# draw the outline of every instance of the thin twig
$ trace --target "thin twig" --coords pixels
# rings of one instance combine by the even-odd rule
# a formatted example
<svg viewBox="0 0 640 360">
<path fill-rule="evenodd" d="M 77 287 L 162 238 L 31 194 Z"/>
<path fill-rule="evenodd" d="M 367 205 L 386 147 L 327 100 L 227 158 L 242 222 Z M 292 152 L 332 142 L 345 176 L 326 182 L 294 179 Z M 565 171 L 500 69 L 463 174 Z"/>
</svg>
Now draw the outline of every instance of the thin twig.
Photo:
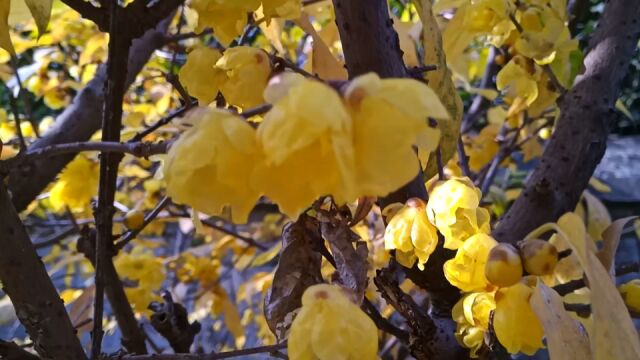
<svg viewBox="0 0 640 360">
<path fill-rule="evenodd" d="M 34 249 L 40 249 L 48 247 L 57 244 L 69 236 L 77 232 L 77 230 L 75 227 L 71 227 L 58 233 L 54 234 L 48 238 L 40 242 L 34 243 Z"/>
<path fill-rule="evenodd" d="M 145 229 L 160 213 L 170 202 L 170 198 L 166 196 L 158 202 L 158 204 L 149 213 L 145 215 L 143 223 L 139 228 L 127 232 L 122 236 L 121 240 L 115 243 L 115 247 L 116 251 L 120 250 L 128 243 L 139 235 L 141 231 Z"/>
<path fill-rule="evenodd" d="M 273 345 L 259 346 L 257 347 L 210 354 L 164 354 L 142 355 L 129 355 L 117 358 L 124 360 L 216 360 L 233 358 L 244 357 L 251 355 L 276 352 L 287 347 L 287 343 L 284 342 L 279 344 Z"/>
<path fill-rule="evenodd" d="M 295 64 L 291 61 L 280 56 L 274 54 L 270 56 L 271 60 L 276 68 L 280 67 L 281 68 L 287 68 L 293 71 L 306 77 L 320 79 L 318 76 L 308 72 Z"/>
<path fill-rule="evenodd" d="M 560 295 L 563 296 L 573 292 L 586 286 L 584 279 L 579 279 L 577 280 L 573 280 L 566 283 L 557 285 L 552 288 Z M 628 264 L 624 264 L 617 267 L 616 266 L 615 273 L 616 276 L 621 276 L 632 273 L 640 272 L 640 263 L 630 263 Z"/>
<path fill-rule="evenodd" d="M 263 104 L 247 110 L 241 113 L 240 116 L 241 116 L 246 119 L 250 118 L 250 117 L 263 114 L 271 110 L 273 105 L 269 104 Z"/>
<path fill-rule="evenodd" d="M 479 93 L 475 95 L 475 96 L 471 104 L 462 121 L 461 132 L 463 134 L 467 133 L 473 126 L 479 117 L 488 109 L 492 102 Z M 483 89 L 492 87 L 493 83 L 493 79 L 498 70 L 498 64 L 496 64 L 495 59 L 498 50 L 492 46 L 489 51 L 486 65 L 483 76 L 478 87 L 478 88 Z"/>
<path fill-rule="evenodd" d="M 468 178 L 473 179 L 473 175 L 470 169 L 469 164 L 469 158 L 466 153 L 464 147 L 464 143 L 460 134 L 457 141 L 458 162 L 458 164 L 461 169 L 463 174 Z"/>
<path fill-rule="evenodd" d="M 98 151 L 102 153 L 107 153 L 130 154 L 137 157 L 147 158 L 154 155 L 166 153 L 170 144 L 169 142 L 149 143 L 151 142 L 132 142 L 124 143 L 112 141 L 97 142 L 93 141 L 87 142 L 80 142 L 61 144 L 55 144 L 38 148 L 32 150 L 28 150 L 26 154 L 16 159 L 17 162 L 30 161 L 42 158 L 54 157 L 58 155 L 69 154 L 91 151 Z"/>
<path fill-rule="evenodd" d="M 123 154 L 102 153 L 100 157 L 100 172 L 98 202 L 94 212 L 96 223 L 97 233 L 95 251 L 95 280 L 94 321 L 92 335 L 91 360 L 96 360 L 100 357 L 102 340 L 104 332 L 102 327 L 103 317 L 105 284 L 106 280 L 105 271 L 113 266 L 111 257 L 113 248 L 113 236 L 112 232 L 115 194 L 117 186 L 118 166 Z M 122 106 L 126 89 L 126 77 L 128 65 L 128 57 L 132 41 L 131 29 L 121 27 L 129 25 L 120 21 L 119 16 L 131 10 L 136 3 L 124 10 L 118 2 L 111 2 L 109 8 L 109 36 L 107 70 L 107 74 L 105 86 L 106 97 L 104 105 L 102 123 L 102 142 L 120 141 L 120 134 L 122 118 Z M 136 352 L 146 353 L 146 348 L 143 340 Z"/>
<path fill-rule="evenodd" d="M 270 248 L 256 241 L 256 240 L 250 237 L 244 236 L 234 231 L 233 231 L 222 225 L 218 225 L 215 220 L 211 219 L 200 219 L 201 223 L 206 226 L 219 231 L 226 234 L 234 237 L 246 243 L 259 249 L 264 251 Z M 169 209 L 169 214 L 173 216 L 188 218 L 191 218 L 191 216 L 185 209 L 181 209 L 181 211 L 176 211 L 172 209 Z"/>
<path fill-rule="evenodd" d="M 18 136 L 20 148 L 20 152 L 24 152 L 27 147 L 25 139 L 22 130 L 21 125 L 19 108 L 10 88 L 3 82 L 9 101 L 10 108 L 14 116 L 14 120 L 16 125 L 16 133 Z"/>
<path fill-rule="evenodd" d="M 216 224 L 213 220 L 209 219 L 205 219 L 201 221 L 205 226 L 210 227 L 214 229 L 224 233 L 232 236 L 246 243 L 259 249 L 264 251 L 269 249 L 268 247 L 258 242 L 253 238 L 241 235 L 223 226 Z"/>
<path fill-rule="evenodd" d="M 169 123 L 174 119 L 183 115 L 190 109 L 186 107 L 182 107 L 172 111 L 169 115 L 168 115 L 135 135 L 129 142 L 136 142 L 140 141 L 150 134 Z M 197 101 L 193 101 L 193 106 L 197 105 Z"/>
<path fill-rule="evenodd" d="M 213 30 L 211 28 L 207 28 L 202 31 L 198 33 L 194 32 L 184 33 L 165 37 L 165 44 L 167 44 L 181 41 L 193 38 L 202 37 L 208 35 L 213 34 Z"/>
<path fill-rule="evenodd" d="M 27 93 L 23 85 L 18 69 L 19 69 L 16 57 L 12 57 L 10 60 L 10 64 L 14 71 L 14 75 L 18 86 L 18 96 L 22 103 L 24 108 L 27 119 L 31 124 L 36 137 L 40 137 L 38 128 L 35 123 L 31 104 L 27 97 Z"/>
<path fill-rule="evenodd" d="M 444 167 L 442 159 L 441 150 L 439 146 L 436 150 L 436 158 L 438 173 L 438 177 L 440 181 L 445 180 Z"/>
</svg>

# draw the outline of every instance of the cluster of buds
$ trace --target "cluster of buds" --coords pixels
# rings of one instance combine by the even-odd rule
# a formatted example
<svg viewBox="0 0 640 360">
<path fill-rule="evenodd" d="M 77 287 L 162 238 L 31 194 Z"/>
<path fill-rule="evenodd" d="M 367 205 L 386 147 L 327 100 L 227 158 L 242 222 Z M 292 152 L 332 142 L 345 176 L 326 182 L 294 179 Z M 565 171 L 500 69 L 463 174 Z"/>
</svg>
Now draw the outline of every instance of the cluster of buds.
<svg viewBox="0 0 640 360">
<path fill-rule="evenodd" d="M 505 243 L 499 244 L 491 249 L 485 268 L 485 275 L 488 281 L 492 284 L 499 287 L 507 287 L 516 284 L 525 274 L 540 276 L 552 274 L 559 260 L 559 253 L 554 245 L 544 240 L 538 239 L 530 239 L 522 241 L 517 247 Z"/>
</svg>

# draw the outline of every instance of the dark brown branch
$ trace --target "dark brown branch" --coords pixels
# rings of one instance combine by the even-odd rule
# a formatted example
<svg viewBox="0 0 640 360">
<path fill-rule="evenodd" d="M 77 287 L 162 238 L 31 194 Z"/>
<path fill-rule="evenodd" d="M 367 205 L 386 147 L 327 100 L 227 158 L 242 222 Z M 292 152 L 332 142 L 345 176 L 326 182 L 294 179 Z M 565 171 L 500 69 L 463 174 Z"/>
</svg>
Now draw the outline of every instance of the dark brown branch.
<svg viewBox="0 0 640 360">
<path fill-rule="evenodd" d="M 186 113 L 190 109 L 185 106 L 172 111 L 171 113 L 158 121 L 147 128 L 138 133 L 132 138 L 130 142 L 136 142 L 141 141 L 148 135 L 154 132 L 160 128 L 168 124 L 176 118 L 180 117 Z M 197 105 L 197 101 L 194 101 L 194 105 Z"/>
<path fill-rule="evenodd" d="M 131 352 L 144 354 L 146 350 L 144 333 L 141 330 L 132 310 L 131 306 L 126 296 L 123 285 L 112 261 L 107 261 L 103 270 L 103 276 L 105 280 L 105 293 L 122 334 L 122 338 L 121 342 L 124 347 Z M 96 235 L 95 230 L 83 227 L 77 246 L 79 252 L 83 254 L 92 264 L 95 269 L 95 247 Z"/>
<path fill-rule="evenodd" d="M 245 356 L 266 353 L 273 353 L 286 348 L 287 346 L 286 342 L 280 344 L 263 346 L 212 354 L 159 354 L 147 355 L 125 356 L 118 358 L 124 360 L 216 360 L 234 358 L 247 357 Z"/>
<path fill-rule="evenodd" d="M 113 278 L 118 279 L 113 263 L 112 257 L 115 253 L 112 233 L 115 195 L 117 188 L 118 167 L 123 155 L 103 151 L 100 155 L 100 173 L 97 206 L 94 211 L 96 222 L 96 237 L 94 262 L 95 272 L 95 292 L 91 355 L 92 360 L 96 360 L 100 357 L 103 334 L 103 307 L 105 287 L 110 287 L 115 290 L 113 286 L 106 285 L 107 281 L 106 273 L 110 272 Z M 136 1 L 124 10 L 117 2 L 111 2 L 109 10 L 109 35 L 107 70 L 107 78 L 104 86 L 106 95 L 102 120 L 102 142 L 119 142 L 122 123 L 122 106 L 127 86 L 126 80 L 129 52 L 132 40 L 131 29 L 128 24 L 122 23 L 120 17 L 142 2 Z M 147 352 L 143 334 L 136 324 L 136 329 L 123 328 L 123 339 L 129 341 L 127 349 L 131 352 L 143 354 Z M 131 318 L 126 320 L 136 322 L 127 300 L 128 312 L 116 316 L 126 316 Z M 136 335 L 124 334 L 125 330 L 132 330 Z M 124 293 L 124 289 L 120 286 L 118 290 Z M 114 280 L 109 278 L 109 283 Z"/>
<path fill-rule="evenodd" d="M 425 308 L 416 304 L 412 297 L 401 290 L 395 277 L 392 263 L 392 267 L 382 269 L 377 271 L 374 281 L 383 298 L 397 310 L 406 320 L 410 329 L 409 345 L 412 355 L 417 359 L 461 359 L 467 357 L 467 350 L 463 350 L 457 343 L 453 334 L 456 325 L 443 319 L 437 320 L 429 315 Z"/>
<path fill-rule="evenodd" d="M 201 221 L 203 225 L 219 231 L 226 234 L 234 237 L 242 241 L 263 251 L 268 250 L 268 247 L 263 244 L 259 243 L 254 239 L 250 237 L 244 236 L 236 232 L 229 229 L 223 225 L 218 225 L 214 219 L 202 219 Z M 177 212 L 170 209 L 169 213 L 175 216 L 186 217 L 190 217 L 190 214 L 185 210 L 179 211 Z"/>
<path fill-rule="evenodd" d="M 46 270 L 12 204 L 8 193 L 2 181 L 0 181 L 0 236 L 0 277 L 3 289 L 10 298 L 16 311 L 17 316 L 28 332 L 34 344 L 34 349 L 44 357 L 56 359 L 84 360 L 86 357 L 68 316 L 63 303 L 48 275 Z"/>
<path fill-rule="evenodd" d="M 630 60 L 634 53 L 640 34 L 640 9 L 634 0 L 611 0 L 606 5 L 598 27 L 590 43 L 591 49 L 585 59 L 585 73 L 577 79 L 575 86 L 564 97 L 560 104 L 560 116 L 554 133 L 538 165 L 527 182 L 523 191 L 501 221 L 493 235 L 501 241 L 514 243 L 520 240 L 532 230 L 546 222 L 556 221 L 563 213 L 574 209 L 594 170 L 604 154 L 610 123 L 615 116 L 614 104 L 619 94 L 622 81 L 628 70 Z"/>
<path fill-rule="evenodd" d="M 122 30 L 124 34 L 131 39 L 137 38 L 141 36 L 148 30 L 156 26 L 161 20 L 166 18 L 172 14 L 178 6 L 185 2 L 183 0 L 168 0 L 156 1 L 154 6 L 148 6 L 150 2 L 145 0 L 137 0 L 130 4 L 125 8 L 121 8 L 116 20 L 112 22 L 113 9 L 111 8 L 111 4 L 115 4 L 119 2 L 106 2 L 110 6 L 102 7 L 95 7 L 90 2 L 83 0 L 63 0 L 64 3 L 78 12 L 84 17 L 94 22 L 102 32 L 110 32 L 111 28 L 111 24 L 116 23 L 118 28 Z"/>
<path fill-rule="evenodd" d="M 473 180 L 473 175 L 470 169 L 469 164 L 469 157 L 466 153 L 461 135 L 459 135 L 456 146 L 457 147 L 458 161 L 458 165 L 461 170 L 463 175 Z"/>
<path fill-rule="evenodd" d="M 28 162 L 32 162 L 60 155 L 71 154 L 76 154 L 80 152 L 97 151 L 105 153 L 130 154 L 137 157 L 147 158 L 153 155 L 166 153 L 170 144 L 165 142 L 156 143 L 140 142 L 133 142 L 123 143 L 112 141 L 106 142 L 80 142 L 61 144 L 55 144 L 38 148 L 32 150 L 28 150 L 24 156 L 19 156 L 15 158 L 17 163 Z"/>
<path fill-rule="evenodd" d="M 491 104 L 490 100 L 480 94 L 476 94 L 468 110 L 463 118 L 461 126 L 461 133 L 463 134 L 469 131 L 475 123 L 488 109 Z M 487 64 L 482 78 L 478 87 L 481 89 L 492 88 L 494 81 L 494 77 L 498 71 L 499 67 L 495 60 L 497 50 L 495 47 L 491 47 L 487 59 Z"/>
<path fill-rule="evenodd" d="M 27 351 L 13 342 L 7 342 L 0 339 L 0 359 L 11 360 L 39 360 L 39 357 Z"/>
</svg>

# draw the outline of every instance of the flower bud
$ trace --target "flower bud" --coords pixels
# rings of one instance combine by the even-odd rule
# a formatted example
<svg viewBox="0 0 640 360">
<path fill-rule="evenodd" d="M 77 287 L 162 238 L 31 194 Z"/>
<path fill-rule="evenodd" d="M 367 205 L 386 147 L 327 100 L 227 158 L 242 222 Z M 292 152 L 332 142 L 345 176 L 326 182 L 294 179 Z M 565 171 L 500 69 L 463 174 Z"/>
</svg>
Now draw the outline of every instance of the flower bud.
<svg viewBox="0 0 640 360">
<path fill-rule="evenodd" d="M 124 220 L 124 225 L 130 230 L 136 230 L 141 229 L 144 223 L 144 214 L 142 211 L 136 210 L 132 210 L 126 213 Z"/>
<path fill-rule="evenodd" d="M 516 283 L 522 278 L 523 272 L 522 262 L 519 254 L 515 248 L 509 244 L 497 244 L 489 253 L 487 263 L 485 266 L 485 275 L 490 283 L 499 287 L 507 287 Z"/>
<path fill-rule="evenodd" d="M 521 243 L 520 247 L 520 251 L 525 270 L 530 274 L 535 275 L 547 275 L 553 273 L 554 270 L 558 261 L 558 252 L 555 246 L 548 242 L 540 239 L 530 239 Z"/>
</svg>

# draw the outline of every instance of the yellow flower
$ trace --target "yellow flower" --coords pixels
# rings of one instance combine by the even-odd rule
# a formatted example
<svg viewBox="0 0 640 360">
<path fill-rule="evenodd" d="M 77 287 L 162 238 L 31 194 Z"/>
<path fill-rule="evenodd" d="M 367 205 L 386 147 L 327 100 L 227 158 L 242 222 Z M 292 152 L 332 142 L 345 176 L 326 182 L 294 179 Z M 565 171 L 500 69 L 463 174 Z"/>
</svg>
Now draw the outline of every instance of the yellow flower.
<svg viewBox="0 0 640 360">
<path fill-rule="evenodd" d="M 161 260 L 149 252 L 144 252 L 140 250 L 135 250 L 131 253 L 122 253 L 116 257 L 114 264 L 120 277 L 135 284 L 125 287 L 125 291 L 128 299 L 133 307 L 138 312 L 145 312 L 150 302 L 155 300 L 159 297 L 154 293 L 159 290 L 165 278 L 165 270 Z"/>
<path fill-rule="evenodd" d="M 51 88 L 44 92 L 43 98 L 45 105 L 54 110 L 58 110 L 62 108 L 67 106 L 70 102 L 71 98 L 65 89 L 61 87 L 55 87 Z"/>
<path fill-rule="evenodd" d="M 567 30 L 563 20 L 558 17 L 553 10 L 545 6 L 541 7 L 530 7 L 522 13 L 520 21 L 523 31 L 519 39 L 515 42 L 515 47 L 519 54 L 535 60 L 540 64 L 547 64 L 553 61 L 555 54 L 555 48 L 560 37 L 558 35 L 564 31 Z"/>
<path fill-rule="evenodd" d="M 426 156 L 438 146 L 440 131 L 429 127 L 427 119 L 431 117 L 438 119 L 448 119 L 449 115 L 436 94 L 426 85 L 416 80 L 406 79 L 380 79 L 374 72 L 355 78 L 345 89 L 345 101 L 353 120 L 354 145 L 357 186 L 357 196 L 384 196 L 406 184 L 418 174 L 419 164 L 413 145 L 419 145 Z"/>
<path fill-rule="evenodd" d="M 179 73 L 179 77 L 181 82 L 185 87 L 189 94 L 197 98 L 200 104 L 204 106 L 208 104 L 214 100 L 219 90 L 217 84 L 221 83 L 224 79 L 224 73 L 218 69 L 215 68 L 216 62 L 220 59 L 221 55 L 219 51 L 211 48 L 203 47 L 195 49 L 189 53 L 186 63 L 181 69 Z"/>
<path fill-rule="evenodd" d="M 218 278 L 218 272 L 220 267 L 220 263 L 217 259 L 213 259 L 205 257 L 197 257 L 189 253 L 183 253 L 176 264 L 176 272 L 179 279 L 184 282 L 188 282 L 196 280 L 200 282 L 201 286 L 206 287 L 211 286 L 217 282 Z"/>
<path fill-rule="evenodd" d="M 492 287 L 491 286 L 485 275 L 485 268 L 490 250 L 499 243 L 490 236 L 485 234 L 479 233 L 467 239 L 457 251 L 454 259 L 448 260 L 444 265 L 444 274 L 448 281 L 453 285 L 466 292 L 475 291 L 483 291 Z"/>
<path fill-rule="evenodd" d="M 351 120 L 337 92 L 320 82 L 304 79 L 298 79 L 284 92 L 280 86 L 269 86 L 265 92 L 265 97 L 274 100 L 273 109 L 266 114 L 257 131 L 258 140 L 265 154 L 265 162 L 258 167 L 254 176 L 254 185 L 280 206 L 281 211 L 294 218 L 319 196 L 332 194 L 338 203 L 343 203 L 353 198 L 354 175 L 353 177 L 354 160 L 352 140 Z M 278 95 L 271 94 L 274 90 Z"/>
<path fill-rule="evenodd" d="M 269 57 L 267 53 L 260 49 L 243 46 L 239 46 L 225 50 L 223 56 L 216 62 L 216 68 L 222 71 L 226 74 L 226 78 L 223 78 L 220 84 L 220 89 L 226 100 L 231 104 L 244 108 L 254 107 L 264 103 L 263 93 L 267 85 L 268 80 L 271 73 L 271 65 Z"/>
<path fill-rule="evenodd" d="M 211 215 L 221 214 L 225 206 L 231 206 L 234 221 L 245 223 L 260 194 L 249 186 L 252 171 L 259 158 L 259 150 L 256 143 L 254 129 L 242 119 L 235 115 L 218 109 L 199 107 L 188 114 L 185 121 L 193 124 L 170 148 L 164 167 L 164 174 L 167 184 L 167 194 L 177 202 L 186 204 L 197 210 Z"/>
<path fill-rule="evenodd" d="M 500 148 L 496 140 L 500 127 L 498 124 L 489 124 L 481 130 L 478 135 L 471 137 L 467 135 L 465 137 L 465 148 L 466 152 L 469 157 L 469 166 L 472 171 L 479 172 L 483 167 L 489 163 L 498 152 Z"/>
<path fill-rule="evenodd" d="M 470 4 L 464 13 L 464 29 L 471 32 L 491 33 L 496 25 L 505 20 L 508 20 L 509 7 L 510 3 L 504 0 L 474 0 Z"/>
<path fill-rule="evenodd" d="M 477 233 L 488 233 L 490 229 L 490 218 L 488 210 L 479 207 L 481 196 L 480 190 L 474 186 L 471 180 L 465 177 L 454 177 L 449 180 L 437 184 L 431 192 L 427 207 L 427 215 L 430 221 L 435 225 L 445 238 L 444 247 L 453 250 L 458 249 L 466 239 Z"/>
<path fill-rule="evenodd" d="M 262 0 L 263 13 L 267 21 L 270 21 L 270 19 L 275 17 L 287 19 L 296 19 L 300 17 L 301 13 L 302 5 L 300 0 Z"/>
<path fill-rule="evenodd" d="M 497 75 L 496 82 L 498 90 L 506 90 L 506 96 L 512 100 L 518 97 L 525 99 L 527 105 L 531 105 L 535 101 L 538 96 L 538 86 L 535 77 L 535 66 L 532 61 L 518 55 L 510 60 Z"/>
<path fill-rule="evenodd" d="M 628 308 L 633 312 L 640 313 L 640 279 L 634 279 L 620 286 L 619 290 Z"/>
<path fill-rule="evenodd" d="M 457 322 L 457 327 L 455 335 L 458 341 L 464 346 L 470 349 L 470 355 L 474 358 L 478 357 L 477 353 L 484 343 L 484 335 L 488 330 L 490 313 L 494 310 L 496 306 L 493 293 L 487 292 L 468 293 L 460 299 L 452 309 L 452 319 Z"/>
<path fill-rule="evenodd" d="M 83 155 L 78 155 L 75 159 L 68 164 L 51 190 L 49 199 L 52 206 L 55 211 L 61 211 L 67 206 L 73 210 L 78 209 L 83 209 L 87 207 L 92 197 L 96 195 L 99 178 L 99 169 L 98 165 Z"/>
<path fill-rule="evenodd" d="M 541 323 L 530 306 L 529 300 L 533 291 L 530 287 L 521 282 L 510 287 L 499 289 L 495 296 L 496 307 L 493 319 L 493 326 L 499 342 L 506 348 L 509 353 L 514 354 L 521 352 L 528 355 L 532 355 L 539 349 L 543 347 L 542 341 L 544 333 Z"/>
<path fill-rule="evenodd" d="M 356 304 L 352 303 L 339 286 L 322 284 L 309 287 L 304 293 L 302 299 L 302 306 L 292 324 L 288 341 L 288 351 L 290 358 L 298 360 L 332 360 L 336 359 L 355 360 L 372 360 L 377 359 L 378 340 L 376 325 Z"/>
<path fill-rule="evenodd" d="M 221 43 L 226 46 L 237 37 L 242 34 L 247 23 L 249 13 L 259 8 L 260 0 L 192 0 L 190 5 L 198 14 L 198 22 L 196 30 L 198 32 L 202 31 L 205 27 L 210 27 L 214 30 L 214 34 Z"/>
<path fill-rule="evenodd" d="M 406 205 L 393 216 L 386 228 L 384 237 L 385 243 L 385 248 L 388 250 L 396 249 L 397 258 L 399 263 L 406 267 L 412 267 L 418 257 L 418 266 L 422 271 L 425 264 L 435 249 L 438 242 L 438 237 L 436 228 L 429 222 L 425 212 L 425 203 L 421 200 L 417 198 L 412 198 L 407 201 Z"/>
</svg>

